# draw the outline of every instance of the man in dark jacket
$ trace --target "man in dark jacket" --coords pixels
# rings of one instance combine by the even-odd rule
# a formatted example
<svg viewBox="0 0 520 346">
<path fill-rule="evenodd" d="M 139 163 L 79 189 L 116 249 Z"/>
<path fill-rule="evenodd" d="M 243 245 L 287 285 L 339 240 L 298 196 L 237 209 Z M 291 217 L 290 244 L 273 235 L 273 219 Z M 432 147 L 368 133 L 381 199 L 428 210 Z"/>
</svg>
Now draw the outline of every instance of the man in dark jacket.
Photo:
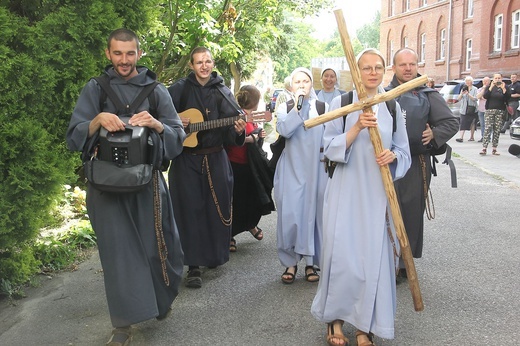
<svg viewBox="0 0 520 346">
<path fill-rule="evenodd" d="M 100 191 L 88 183 L 86 201 L 89 218 L 96 234 L 99 253 L 104 273 L 105 288 L 111 321 L 114 329 L 108 345 L 127 345 L 131 340 L 130 325 L 154 318 L 163 319 L 168 315 L 172 303 L 177 295 L 183 269 L 183 257 L 166 182 L 159 171 L 158 178 L 162 218 L 160 222 L 162 230 L 154 225 L 154 184 L 150 183 L 141 190 L 131 193 L 120 193 Z M 136 34 L 126 29 L 117 29 L 109 36 L 106 55 L 112 64 L 105 72 L 109 80 L 109 84 L 119 99 L 131 104 L 145 87 L 155 82 L 155 74 L 146 68 L 135 65 L 142 54 Z M 83 151 L 92 137 L 103 127 L 110 132 L 125 131 L 125 124 L 117 114 L 119 109 L 109 97 L 105 103 L 99 102 L 102 98 L 101 86 L 95 79 L 91 79 L 82 90 L 72 115 L 66 137 L 69 150 Z M 168 92 L 162 84 L 158 84 L 153 90 L 155 102 L 154 115 L 150 114 L 152 108 L 148 99 L 137 106 L 129 121 L 129 125 L 147 127 L 158 132 L 162 141 L 164 158 L 173 159 L 181 152 L 185 134 Z"/>
<path fill-rule="evenodd" d="M 413 256 L 417 258 L 422 257 L 424 222 L 424 214 L 432 172 L 431 163 L 431 151 L 439 148 L 457 133 L 459 127 L 457 118 L 455 118 L 442 97 L 436 90 L 425 87 L 419 87 L 401 95 L 396 99 L 399 103 L 406 118 L 406 124 L 412 158 L 412 164 L 406 175 L 402 179 L 395 181 L 395 187 L 403 219 Z M 408 48 L 397 50 L 394 56 L 393 67 L 394 77 L 386 90 L 395 88 L 399 85 L 415 78 L 419 75 L 417 69 L 418 57 L 415 51 Z M 406 276 L 403 262 L 399 264 L 402 271 L 402 276 Z"/>
<path fill-rule="evenodd" d="M 202 283 L 200 266 L 212 268 L 226 263 L 229 259 L 229 246 L 231 238 L 233 179 L 231 167 L 226 152 L 223 148 L 223 144 L 243 145 L 245 140 L 245 130 L 246 124 L 244 120 L 235 118 L 240 112 L 226 99 L 233 97 L 231 91 L 223 85 L 223 79 L 213 71 L 214 61 L 209 50 L 204 47 L 197 47 L 190 54 L 190 67 L 192 71 L 189 75 L 173 84 L 169 89 L 174 104 L 188 133 L 189 147 L 186 141 L 182 154 L 173 161 L 169 173 L 170 190 L 174 206 L 175 217 L 179 230 L 181 242 L 184 253 L 184 262 L 189 268 L 186 280 L 186 287 L 200 288 Z"/>
</svg>

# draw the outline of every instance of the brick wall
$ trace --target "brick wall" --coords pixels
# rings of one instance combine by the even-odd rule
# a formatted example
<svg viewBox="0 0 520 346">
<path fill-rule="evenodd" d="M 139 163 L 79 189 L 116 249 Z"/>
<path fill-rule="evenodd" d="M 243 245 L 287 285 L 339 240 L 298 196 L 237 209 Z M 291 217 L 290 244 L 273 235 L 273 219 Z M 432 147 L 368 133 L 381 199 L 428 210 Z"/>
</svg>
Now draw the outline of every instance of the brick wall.
<svg viewBox="0 0 520 346">
<path fill-rule="evenodd" d="M 427 0 L 427 6 L 420 7 L 424 0 L 411 0 L 410 11 L 403 12 L 403 0 L 382 0 L 381 7 L 380 49 L 388 60 L 391 56 L 388 42 L 392 39 L 394 52 L 401 48 L 404 35 L 408 38 L 408 47 L 419 52 L 420 34 L 425 32 L 426 38 L 425 61 L 419 65 L 419 72 L 435 79 L 436 83 L 441 83 L 450 79 L 463 78 L 468 75 L 475 77 L 482 77 L 498 71 L 507 76 L 513 72 L 520 72 L 520 60 L 519 49 L 510 49 L 511 35 L 511 14 L 515 11 L 520 9 L 520 0 L 473 0 L 473 17 L 467 18 L 467 11 L 469 0 Z M 493 52 L 493 43 L 494 21 L 495 15 L 502 12 L 504 18 L 502 39 L 503 43 L 501 52 Z M 446 52 L 451 52 L 443 59 L 439 59 L 439 34 L 441 28 L 445 28 L 447 33 Z M 469 38 L 472 42 L 472 48 L 469 71 L 466 68 L 466 43 Z M 385 82 L 390 80 L 393 74 L 390 66 L 385 75 Z M 395 8 L 394 15 L 389 17 L 391 1 L 395 1 Z M 451 17 L 451 33 L 449 26 Z M 393 62 L 388 61 L 388 66 Z"/>
</svg>

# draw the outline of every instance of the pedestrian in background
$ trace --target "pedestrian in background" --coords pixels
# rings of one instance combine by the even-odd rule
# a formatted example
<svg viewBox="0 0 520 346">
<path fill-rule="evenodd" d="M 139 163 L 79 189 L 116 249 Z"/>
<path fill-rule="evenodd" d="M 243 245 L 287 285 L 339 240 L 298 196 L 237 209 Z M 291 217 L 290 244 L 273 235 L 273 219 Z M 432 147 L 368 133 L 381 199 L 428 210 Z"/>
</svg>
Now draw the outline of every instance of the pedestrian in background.
<svg viewBox="0 0 520 346">
<path fill-rule="evenodd" d="M 479 142 L 483 142 L 485 127 L 485 114 L 486 106 L 485 108 L 486 100 L 484 97 L 484 94 L 490 82 L 490 78 L 486 76 L 482 80 L 483 85 L 482 87 L 478 89 L 477 93 L 478 103 L 478 114 L 479 122 L 481 130 L 481 138 L 477 141 Z"/>
<path fill-rule="evenodd" d="M 277 211 L 277 238 L 278 254 L 281 264 L 286 268 L 281 278 L 283 283 L 290 284 L 294 282 L 299 261 L 304 259 L 306 263 L 305 270 L 306 281 L 316 282 L 320 279 L 316 269 L 319 264 L 319 253 L 321 245 L 323 201 L 323 195 L 328 177 L 325 171 L 322 141 L 324 125 L 320 125 L 309 129 L 304 128 L 304 121 L 318 116 L 316 105 L 317 101 L 315 92 L 312 86 L 312 74 L 308 69 L 300 67 L 294 70 L 290 76 L 292 92 L 296 101 L 292 103 L 293 107 L 289 110 L 287 102 L 280 105 L 277 112 L 277 133 L 285 138 L 285 147 L 277 163 L 274 178 L 274 195 Z"/>
<path fill-rule="evenodd" d="M 341 327 L 345 321 L 356 328 L 357 345 L 371 346 L 373 334 L 386 339 L 393 339 L 396 308 L 396 275 L 399 247 L 380 170 L 381 166 L 389 165 L 394 179 L 402 178 L 410 166 L 411 159 L 404 118 L 398 105 L 393 116 L 384 102 L 373 107 L 374 114 L 357 111 L 329 122 L 325 124 L 324 143 L 326 157 L 335 162 L 336 166 L 332 177 L 327 184 L 324 206 L 323 240 L 320 283 L 310 311 L 319 321 L 327 323 L 327 341 L 329 345 L 338 346 L 348 345 L 348 340 L 344 335 Z M 385 91 L 381 86 L 385 69 L 383 54 L 374 49 L 367 49 L 358 54 L 357 61 L 368 99 Z M 377 128 L 381 135 L 383 150 L 376 156 L 370 137 L 369 128 Z M 331 104 L 331 110 L 341 108 L 341 98 L 335 98 Z M 353 93 L 352 103 L 358 101 L 357 91 Z"/>
<path fill-rule="evenodd" d="M 518 110 L 520 102 L 520 80 L 518 79 L 518 75 L 517 73 L 513 73 L 510 77 L 511 81 L 511 85 L 509 86 L 510 94 L 509 105 L 512 109 L 513 110 L 513 114 L 511 116 L 511 120 L 513 121 L 520 116 L 520 110 Z"/>
<path fill-rule="evenodd" d="M 433 78 L 428 78 L 428 80 L 426 84 L 426 86 L 430 88 L 435 89 L 435 82 Z"/>
<path fill-rule="evenodd" d="M 324 102 L 329 105 L 330 103 L 335 97 L 345 93 L 345 91 L 338 89 L 338 80 L 336 71 L 333 68 L 327 67 L 322 70 L 321 76 L 321 80 L 322 89 L 317 92 L 317 99 Z"/>
<path fill-rule="evenodd" d="M 473 84 L 473 79 L 470 75 L 465 78 L 465 85 L 461 88 L 461 92 L 458 97 L 458 99 L 460 102 L 460 137 L 455 140 L 458 142 L 463 142 L 464 136 L 465 131 L 470 130 L 470 137 L 467 141 L 474 141 L 474 134 L 476 126 L 477 116 L 477 96 L 478 90 Z"/>
<path fill-rule="evenodd" d="M 271 108 L 271 102 L 272 92 L 271 87 L 267 87 L 264 93 L 263 99 L 265 104 L 265 106 L 267 111 L 273 111 L 269 108 Z"/>
<path fill-rule="evenodd" d="M 274 112 L 276 117 L 276 113 L 279 106 L 280 105 L 292 99 L 293 99 L 294 95 L 291 89 L 291 77 L 289 76 L 284 79 L 284 90 L 278 94 L 275 104 Z"/>
<path fill-rule="evenodd" d="M 506 119 L 507 113 L 506 107 L 510 96 L 510 91 L 502 81 L 502 75 L 499 73 L 495 73 L 493 79 L 490 84 L 486 89 L 484 95 L 486 101 L 485 122 L 486 126 L 484 135 L 483 148 L 479 154 L 482 155 L 487 155 L 487 148 L 490 142 L 492 143 L 492 151 L 492 155 L 501 155 L 497 150 L 499 142 L 500 133 L 503 123 Z M 491 135 L 492 137 L 492 142 L 491 142 Z"/>
</svg>

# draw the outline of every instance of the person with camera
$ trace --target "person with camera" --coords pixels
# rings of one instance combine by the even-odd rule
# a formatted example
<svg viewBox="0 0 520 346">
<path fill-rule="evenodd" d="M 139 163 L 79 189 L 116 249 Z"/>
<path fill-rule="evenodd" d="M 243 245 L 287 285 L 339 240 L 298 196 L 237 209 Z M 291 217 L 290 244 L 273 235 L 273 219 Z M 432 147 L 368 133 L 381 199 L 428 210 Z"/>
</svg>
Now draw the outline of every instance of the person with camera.
<svg viewBox="0 0 520 346">
<path fill-rule="evenodd" d="M 478 101 L 477 94 L 478 90 L 473 84 L 473 79 L 470 75 L 465 78 L 465 85 L 462 86 L 458 99 L 461 102 L 460 107 L 460 125 L 459 129 L 460 137 L 455 140 L 458 142 L 463 142 L 464 136 L 465 131 L 470 130 L 470 137 L 468 141 L 474 141 L 474 134 L 476 126 L 477 116 L 477 99 Z"/>
<path fill-rule="evenodd" d="M 485 114 L 486 106 L 485 108 L 486 100 L 484 97 L 484 94 L 491 80 L 490 78 L 486 76 L 482 80 L 482 87 L 479 88 L 477 92 L 478 104 L 478 117 L 480 125 L 481 131 L 481 138 L 477 141 L 479 142 L 483 142 L 484 135 L 485 129 Z"/>
<path fill-rule="evenodd" d="M 493 79 L 487 88 L 484 94 L 486 101 L 485 124 L 485 128 L 483 144 L 483 148 L 479 154 L 482 155 L 486 155 L 488 146 L 491 140 L 492 148 L 492 155 L 501 155 L 497 150 L 501 129 L 504 121 L 506 120 L 507 112 L 506 106 L 510 97 L 510 91 L 502 81 L 502 76 L 500 72 L 493 75 Z"/>
<path fill-rule="evenodd" d="M 160 171 L 154 168 L 154 178 L 139 191 L 125 193 L 104 191 L 88 182 L 86 202 L 89 218 L 96 235 L 110 317 L 114 329 L 107 345 L 127 345 L 131 339 L 131 325 L 154 318 L 161 320 L 168 316 L 173 301 L 177 295 L 183 268 L 183 255 L 166 182 Z M 137 106 L 127 125 L 122 121 L 120 108 L 115 104 L 124 100 L 133 104 L 142 90 L 156 83 L 155 74 L 148 69 L 136 64 L 142 53 L 139 47 L 139 40 L 135 33 L 126 29 L 119 29 L 112 32 L 108 38 L 105 54 L 112 64 L 105 69 L 104 76 L 115 94 L 100 102 L 103 94 L 102 88 L 97 79 L 91 79 L 82 90 L 72 115 L 66 135 L 67 144 L 70 150 L 85 151 L 102 127 L 113 134 L 131 127 L 147 127 L 149 132 L 156 131 L 162 145 L 161 151 L 167 161 L 181 154 L 185 132 L 166 88 L 160 82 L 151 91 L 155 101 L 152 108 L 150 97 Z M 101 154 L 106 150 L 102 142 L 96 146 Z M 128 157 L 134 156 L 129 147 Z M 119 102 L 115 102 L 113 98 L 117 97 Z M 148 138 L 143 143 L 148 145 Z"/>
</svg>

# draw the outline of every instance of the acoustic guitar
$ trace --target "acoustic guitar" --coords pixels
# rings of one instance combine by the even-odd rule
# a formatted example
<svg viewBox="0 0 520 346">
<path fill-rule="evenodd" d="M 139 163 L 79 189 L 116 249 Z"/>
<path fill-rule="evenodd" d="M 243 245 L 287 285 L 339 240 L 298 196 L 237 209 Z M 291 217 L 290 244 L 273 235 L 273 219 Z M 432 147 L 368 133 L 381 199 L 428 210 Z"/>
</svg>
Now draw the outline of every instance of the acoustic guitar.
<svg viewBox="0 0 520 346">
<path fill-rule="evenodd" d="M 192 148 L 198 145 L 197 135 L 198 131 L 208 130 L 216 128 L 224 127 L 233 125 L 235 121 L 242 119 L 247 122 L 263 122 L 270 121 L 272 117 L 271 113 L 267 111 L 259 111 L 255 112 L 251 115 L 241 115 L 205 121 L 203 115 L 198 109 L 191 108 L 179 113 L 179 117 L 184 118 L 188 118 L 191 120 L 185 130 L 187 135 L 182 146 Z"/>
</svg>

